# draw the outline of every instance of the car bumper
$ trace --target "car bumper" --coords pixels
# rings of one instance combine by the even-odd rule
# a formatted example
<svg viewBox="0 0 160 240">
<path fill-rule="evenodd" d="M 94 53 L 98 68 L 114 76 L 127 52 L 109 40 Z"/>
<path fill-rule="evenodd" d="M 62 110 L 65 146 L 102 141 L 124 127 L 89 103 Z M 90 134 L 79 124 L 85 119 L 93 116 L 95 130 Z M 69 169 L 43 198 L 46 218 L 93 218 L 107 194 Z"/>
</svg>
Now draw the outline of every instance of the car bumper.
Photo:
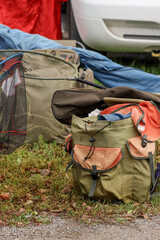
<svg viewBox="0 0 160 240">
<path fill-rule="evenodd" d="M 159 13 L 160 7 L 160 1 L 157 0 L 153 1 L 151 0 L 146 2 L 146 0 L 137 0 L 133 2 L 126 0 L 111 0 L 113 1 L 105 0 L 72 0 L 72 5 L 76 23 L 81 38 L 85 44 L 94 49 L 100 50 L 122 52 L 126 51 L 131 52 L 150 52 L 154 50 L 160 50 L 160 17 Z"/>
</svg>

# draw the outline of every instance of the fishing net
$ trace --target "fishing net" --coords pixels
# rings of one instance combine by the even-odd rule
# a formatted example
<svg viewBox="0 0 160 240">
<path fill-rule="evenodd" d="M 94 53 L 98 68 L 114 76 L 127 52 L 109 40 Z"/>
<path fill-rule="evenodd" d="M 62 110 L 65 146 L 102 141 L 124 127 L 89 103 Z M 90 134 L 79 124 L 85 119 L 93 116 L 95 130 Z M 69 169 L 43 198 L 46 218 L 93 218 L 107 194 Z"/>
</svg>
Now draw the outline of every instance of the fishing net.
<svg viewBox="0 0 160 240">
<path fill-rule="evenodd" d="M 14 54 L 10 54 L 4 53 L 0 60 L 0 154 L 8 154 L 12 152 L 24 143 L 26 134 L 27 116 L 26 114 L 27 110 L 26 102 L 25 83 L 23 74 L 22 63 L 23 53 Z"/>
</svg>

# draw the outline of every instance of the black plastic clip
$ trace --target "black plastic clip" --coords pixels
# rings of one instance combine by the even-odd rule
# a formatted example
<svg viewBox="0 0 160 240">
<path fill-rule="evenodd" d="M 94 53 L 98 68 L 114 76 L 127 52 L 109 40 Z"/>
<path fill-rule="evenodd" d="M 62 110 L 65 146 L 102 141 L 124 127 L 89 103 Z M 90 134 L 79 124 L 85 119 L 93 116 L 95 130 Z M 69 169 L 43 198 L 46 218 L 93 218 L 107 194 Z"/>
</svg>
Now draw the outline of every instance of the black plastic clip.
<svg viewBox="0 0 160 240">
<path fill-rule="evenodd" d="M 144 135 L 142 139 L 142 147 L 145 148 L 146 147 L 148 142 L 147 139 L 147 135 Z"/>
<path fill-rule="evenodd" d="M 93 142 L 92 143 L 96 140 L 92 137 L 89 141 L 89 142 Z"/>
</svg>

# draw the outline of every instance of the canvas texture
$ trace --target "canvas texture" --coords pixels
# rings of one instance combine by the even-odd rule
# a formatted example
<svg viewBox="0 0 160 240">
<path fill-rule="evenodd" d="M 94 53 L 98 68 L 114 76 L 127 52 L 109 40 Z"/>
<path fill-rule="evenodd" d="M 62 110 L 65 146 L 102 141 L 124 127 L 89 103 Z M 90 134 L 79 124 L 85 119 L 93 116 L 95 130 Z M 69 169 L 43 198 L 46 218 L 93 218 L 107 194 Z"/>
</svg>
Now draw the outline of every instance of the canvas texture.
<svg viewBox="0 0 160 240">
<path fill-rule="evenodd" d="M 26 142 L 32 142 L 38 140 L 39 135 L 42 135 L 44 140 L 50 141 L 54 140 L 60 143 L 64 142 L 64 138 L 70 131 L 70 126 L 65 124 L 60 123 L 54 116 L 51 108 L 52 102 L 52 97 L 55 91 L 60 89 L 85 88 L 89 87 L 80 83 L 74 80 L 66 80 L 67 77 L 81 77 L 83 70 L 78 68 L 80 64 L 78 55 L 72 50 L 60 49 L 56 50 L 52 49 L 50 50 L 36 50 L 38 53 L 47 54 L 47 56 L 43 55 L 39 55 L 30 53 L 25 53 L 23 60 L 24 73 L 26 84 L 26 92 L 27 98 L 28 108 L 27 117 L 28 115 L 27 124 L 27 131 Z M 93 82 L 93 75 L 91 69 L 85 72 L 84 79 L 88 79 Z M 33 79 L 32 77 L 37 77 L 37 79 Z M 53 78 L 57 78 L 57 80 L 53 80 Z"/>
<path fill-rule="evenodd" d="M 87 85 L 79 82 L 75 80 L 65 80 L 68 78 L 78 77 L 93 82 L 94 80 L 92 71 L 88 69 L 84 69 L 80 68 L 80 61 L 79 56 L 74 50 L 64 49 L 45 49 L 29 51 L 13 50 L 0 50 L 0 60 L 10 57 L 19 52 L 23 52 L 22 67 L 23 65 L 24 76 L 26 89 L 27 107 L 27 131 L 26 138 L 25 142 L 32 142 L 37 141 L 40 135 L 42 135 L 44 140 L 49 141 L 55 141 L 59 143 L 63 143 L 66 135 L 70 132 L 70 125 L 61 123 L 54 117 L 51 106 L 55 103 L 52 99 L 54 92 L 58 90 L 70 89 L 87 88 L 94 88 Z"/>
<path fill-rule="evenodd" d="M 72 170 L 75 189 L 82 195 L 89 196 L 89 194 L 93 184 L 93 174 L 96 170 L 97 178 L 96 183 L 92 198 L 99 199 L 104 199 L 110 202 L 120 201 L 127 202 L 137 201 L 138 202 L 143 202 L 150 199 L 150 191 L 152 187 L 152 173 L 155 174 L 156 170 L 155 150 L 156 142 L 148 142 L 146 147 L 142 147 L 142 140 L 140 134 L 132 121 L 131 117 L 125 119 L 112 122 L 106 121 L 98 121 L 97 117 L 80 118 L 74 115 L 73 114 L 72 119 L 71 134 L 72 132 L 72 150 L 71 154 L 72 160 Z M 152 170 L 150 169 L 152 164 Z"/>
</svg>

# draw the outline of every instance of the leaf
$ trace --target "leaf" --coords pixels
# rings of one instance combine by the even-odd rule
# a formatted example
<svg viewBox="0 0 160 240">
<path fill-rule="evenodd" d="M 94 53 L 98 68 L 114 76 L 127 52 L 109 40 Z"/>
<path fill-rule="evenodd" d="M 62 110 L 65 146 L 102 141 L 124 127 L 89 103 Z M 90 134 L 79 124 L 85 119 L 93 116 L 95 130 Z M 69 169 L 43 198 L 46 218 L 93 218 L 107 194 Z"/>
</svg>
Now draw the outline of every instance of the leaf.
<svg viewBox="0 0 160 240">
<path fill-rule="evenodd" d="M 137 202 L 136 202 L 132 205 L 135 206 L 141 205 Z"/>
<path fill-rule="evenodd" d="M 38 192 L 42 194 L 47 192 L 49 190 L 45 189 L 39 189 Z"/>
<path fill-rule="evenodd" d="M 133 212 L 133 210 L 130 210 L 126 213 L 128 214 L 132 214 Z"/>
<path fill-rule="evenodd" d="M 69 179 L 69 175 L 66 173 L 65 175 L 67 179 Z"/>
<path fill-rule="evenodd" d="M 23 204 L 27 206 L 33 204 L 33 201 L 31 200 L 27 200 L 25 204 Z"/>
<path fill-rule="evenodd" d="M 85 202 L 83 202 L 82 205 L 83 209 L 84 208 L 87 206 Z"/>
<path fill-rule="evenodd" d="M 53 165 L 53 162 L 47 162 L 47 166 L 49 170 Z"/>
<path fill-rule="evenodd" d="M 26 193 L 26 198 L 29 199 L 33 196 L 29 193 Z"/>
<path fill-rule="evenodd" d="M 21 222 L 17 222 L 17 226 L 20 226 L 24 223 Z"/>
<path fill-rule="evenodd" d="M 55 210 L 51 210 L 51 212 L 56 213 L 57 213 L 63 212 L 63 209 L 53 209 Z"/>
<path fill-rule="evenodd" d="M 53 181 L 50 179 L 49 179 L 45 181 L 46 186 L 49 187 L 52 183 Z"/>
<path fill-rule="evenodd" d="M 3 200 L 10 200 L 10 194 L 8 193 L 2 193 L 0 196 Z"/>
<path fill-rule="evenodd" d="M 76 209 L 76 202 L 73 202 L 72 205 L 73 208 Z"/>
<path fill-rule="evenodd" d="M 71 186 L 65 186 L 62 191 L 62 193 L 67 194 L 71 192 L 72 188 Z"/>
<path fill-rule="evenodd" d="M 3 226 L 7 224 L 3 221 L 1 219 L 0 221 L 0 225 L 4 225 Z"/>
<path fill-rule="evenodd" d="M 85 212 L 89 212 L 92 211 L 92 207 L 88 206 L 87 206 L 85 210 Z"/>
<path fill-rule="evenodd" d="M 5 179 L 4 175 L 1 175 L 0 173 L 0 182 L 3 182 Z"/>
<path fill-rule="evenodd" d="M 19 215 L 26 212 L 27 211 L 23 208 L 20 208 L 18 212 Z"/>
<path fill-rule="evenodd" d="M 14 192 L 14 188 L 10 187 L 9 190 L 9 192 Z"/>
<path fill-rule="evenodd" d="M 40 169 L 31 167 L 30 170 L 31 173 L 40 173 L 42 171 Z"/>
<path fill-rule="evenodd" d="M 149 219 L 149 216 L 145 214 L 143 214 L 143 218 L 145 219 Z"/>
<path fill-rule="evenodd" d="M 48 176 L 50 174 L 50 170 L 48 169 L 44 169 L 41 171 L 41 175 L 44 176 Z"/>
<path fill-rule="evenodd" d="M 92 216 L 90 215 L 83 214 L 81 217 L 81 220 L 86 222 L 87 223 L 91 222 L 91 220 Z"/>
</svg>

